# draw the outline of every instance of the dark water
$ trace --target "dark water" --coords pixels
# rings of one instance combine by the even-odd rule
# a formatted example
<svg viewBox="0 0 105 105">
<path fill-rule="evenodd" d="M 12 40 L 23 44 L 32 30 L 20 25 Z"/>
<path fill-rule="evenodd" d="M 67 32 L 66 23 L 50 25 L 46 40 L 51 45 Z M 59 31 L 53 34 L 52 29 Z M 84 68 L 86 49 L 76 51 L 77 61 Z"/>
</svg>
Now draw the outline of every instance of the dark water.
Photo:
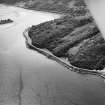
<svg viewBox="0 0 105 105">
<path fill-rule="evenodd" d="M 28 10 L 13 7 L 9 7 L 1 6 L 0 9 L 0 16 L 3 18 L 9 18 L 9 17 L 14 20 L 14 23 L 1 26 L 0 27 L 0 104 L 7 105 L 20 105 L 18 104 L 25 105 L 105 105 L 105 86 L 104 81 L 101 77 L 90 75 L 84 75 L 69 71 L 65 68 L 55 62 L 48 59 L 35 51 L 30 50 L 26 48 L 25 39 L 22 34 L 22 33 L 25 29 L 27 27 L 33 24 L 37 24 L 46 21 L 59 17 L 58 15 L 54 14 L 43 13 L 39 12 L 35 12 Z"/>
</svg>

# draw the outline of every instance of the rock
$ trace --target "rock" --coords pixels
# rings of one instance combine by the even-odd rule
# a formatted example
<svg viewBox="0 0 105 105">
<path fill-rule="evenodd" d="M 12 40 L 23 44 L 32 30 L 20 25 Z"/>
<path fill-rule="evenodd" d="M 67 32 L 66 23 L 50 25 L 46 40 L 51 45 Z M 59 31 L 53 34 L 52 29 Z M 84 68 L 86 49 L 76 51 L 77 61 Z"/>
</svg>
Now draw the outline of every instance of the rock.
<svg viewBox="0 0 105 105">
<path fill-rule="evenodd" d="M 71 64 L 77 67 L 83 68 L 86 69 L 91 69 L 91 70 L 95 69 L 99 70 L 97 69 L 102 70 L 105 66 L 105 41 L 99 32 L 98 34 L 94 36 L 91 38 L 85 40 L 80 43 L 76 46 L 72 48 L 68 51 L 68 58 Z"/>
</svg>

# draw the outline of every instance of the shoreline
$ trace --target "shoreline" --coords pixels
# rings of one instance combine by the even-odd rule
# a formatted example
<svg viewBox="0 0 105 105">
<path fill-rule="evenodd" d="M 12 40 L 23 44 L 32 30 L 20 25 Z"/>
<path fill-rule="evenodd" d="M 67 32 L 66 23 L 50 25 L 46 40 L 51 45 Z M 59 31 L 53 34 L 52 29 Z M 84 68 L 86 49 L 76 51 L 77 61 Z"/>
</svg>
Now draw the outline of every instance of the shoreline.
<svg viewBox="0 0 105 105">
<path fill-rule="evenodd" d="M 52 54 L 47 51 L 44 50 L 39 48 L 32 45 L 32 42 L 28 35 L 28 30 L 29 32 L 30 27 L 26 29 L 25 30 L 23 33 L 23 35 L 25 38 L 27 46 L 32 50 L 35 50 L 39 53 L 43 55 L 49 59 L 55 61 L 61 65 L 62 66 L 67 68 L 68 70 L 76 72 L 83 74 L 90 74 L 99 76 L 105 79 L 105 74 L 101 71 L 103 70 L 99 71 L 101 70 L 92 70 L 79 68 L 74 66 L 70 64 L 70 65 L 59 58 Z"/>
<path fill-rule="evenodd" d="M 92 70 L 80 68 L 74 66 L 70 64 L 66 63 L 66 61 L 65 61 L 61 59 L 60 59 L 52 54 L 46 50 L 41 49 L 36 47 L 31 44 L 31 40 L 28 35 L 28 30 L 29 32 L 30 27 L 26 29 L 23 33 L 24 36 L 26 40 L 26 44 L 31 48 L 32 51 L 32 49 L 38 51 L 36 52 L 40 53 L 45 56 L 49 59 L 56 61 L 56 62 L 65 67 L 69 70 L 83 74 L 89 74 L 98 75 L 105 79 L 105 71 L 101 70 Z M 24 8 L 17 6 L 15 6 L 23 9 L 25 9 L 30 10 L 34 12 L 34 11 L 38 11 L 33 9 Z M 50 12 L 42 11 L 39 10 L 39 12 L 52 13 L 52 12 L 48 11 Z M 2 4 L 0 5 L 7 6 L 12 6 L 10 5 Z M 64 16 L 64 15 L 60 16 L 58 17 L 61 18 Z M 11 7 L 16 7 L 14 6 L 13 6 Z M 57 14 L 56 12 L 55 14 Z"/>
<path fill-rule="evenodd" d="M 51 54 L 47 49 L 43 49 L 41 48 L 38 50 L 39 47 L 35 48 L 35 46 L 30 46 L 32 48 L 28 48 L 29 46 L 28 42 L 32 45 L 33 45 L 33 40 L 30 36 L 32 34 L 28 34 L 32 25 L 36 26 L 39 24 L 43 24 L 44 22 L 53 21 L 52 19 L 56 19 L 56 17 L 59 18 L 58 16 L 52 14 L 42 13 L 36 11 L 34 12 L 32 11 L 10 6 L 10 8 L 8 7 L 1 7 L 1 14 L 3 11 L 3 14 L 7 13 L 5 17 L 9 17 L 14 20 L 14 22 L 10 24 L 3 25 L 0 27 L 1 35 L 1 54 L 0 52 L 1 58 L 1 66 L 2 64 L 1 73 L 1 84 L 2 88 L 0 89 L 1 93 L 1 100 L 4 99 L 4 101 L 0 103 L 9 104 L 21 104 L 21 103 L 26 105 L 29 104 L 35 105 L 39 104 L 56 105 L 81 104 L 86 105 L 90 104 L 90 105 L 94 104 L 95 105 L 100 105 L 105 103 L 104 96 L 105 98 L 105 78 L 102 78 L 97 72 L 97 74 L 89 72 L 83 71 L 73 71 L 73 69 L 69 67 L 70 63 L 66 61 L 69 59 L 61 58 L 57 57 L 54 59 Z M 16 13 L 20 13 L 17 16 Z M 41 52 L 41 50 L 45 52 L 45 53 Z M 39 28 L 40 32 L 41 28 Z M 27 38 L 28 41 L 26 41 Z M 7 14 L 9 13 L 10 15 Z M 24 36 L 22 35 L 25 34 Z M 16 96 L 18 95 L 19 97 Z M 18 101 L 20 100 L 21 102 Z"/>
<path fill-rule="evenodd" d="M 14 6 L 28 10 L 36 11 L 41 12 L 48 13 L 52 13 L 58 15 L 65 16 L 70 15 L 62 12 L 54 11 L 45 10 L 41 11 L 43 10 L 36 8 L 38 9 L 34 8 L 36 9 L 32 8 L 27 8 L 23 6 L 14 5 Z"/>
</svg>

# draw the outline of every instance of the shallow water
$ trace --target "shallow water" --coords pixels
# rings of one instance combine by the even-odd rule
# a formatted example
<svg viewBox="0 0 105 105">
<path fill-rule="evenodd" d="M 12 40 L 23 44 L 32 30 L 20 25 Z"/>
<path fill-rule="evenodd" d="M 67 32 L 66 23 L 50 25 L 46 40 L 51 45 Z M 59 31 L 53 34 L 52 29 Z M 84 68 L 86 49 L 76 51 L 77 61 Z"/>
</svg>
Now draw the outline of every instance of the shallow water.
<svg viewBox="0 0 105 105">
<path fill-rule="evenodd" d="M 0 6 L 0 18 L 10 18 L 14 20 L 14 23 L 3 25 L 0 26 L 0 104 L 9 105 L 63 105 L 105 105 L 105 85 L 103 79 L 99 77 L 92 75 L 84 75 L 69 71 L 68 70 L 57 63 L 53 61 L 48 59 L 44 56 L 40 54 L 35 51 L 30 50 L 26 48 L 25 39 L 22 34 L 26 27 L 37 24 L 60 17 L 58 15 L 50 13 L 35 11 L 28 10 L 15 7 L 9 7 L 1 5 Z"/>
</svg>

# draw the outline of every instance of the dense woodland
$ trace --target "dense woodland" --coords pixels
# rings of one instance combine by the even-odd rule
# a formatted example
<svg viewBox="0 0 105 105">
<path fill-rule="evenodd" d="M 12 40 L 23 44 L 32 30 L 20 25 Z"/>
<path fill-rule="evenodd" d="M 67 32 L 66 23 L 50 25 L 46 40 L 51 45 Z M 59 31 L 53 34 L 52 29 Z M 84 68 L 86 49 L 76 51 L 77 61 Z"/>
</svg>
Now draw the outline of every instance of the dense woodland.
<svg viewBox="0 0 105 105">
<path fill-rule="evenodd" d="M 53 21 L 47 22 L 36 26 L 32 26 L 29 32 L 29 35 L 32 40 L 32 44 L 37 47 L 43 49 L 47 49 L 51 52 L 58 57 L 64 58 L 68 59 L 73 66 L 74 64 L 74 66 L 86 69 L 91 69 L 91 70 L 95 69 L 100 70 L 104 68 L 105 64 L 105 41 L 101 35 L 100 31 L 99 30 L 91 17 L 79 19 L 73 19 L 67 16 L 68 17 L 66 17 L 62 19 L 57 19 Z"/>
</svg>

